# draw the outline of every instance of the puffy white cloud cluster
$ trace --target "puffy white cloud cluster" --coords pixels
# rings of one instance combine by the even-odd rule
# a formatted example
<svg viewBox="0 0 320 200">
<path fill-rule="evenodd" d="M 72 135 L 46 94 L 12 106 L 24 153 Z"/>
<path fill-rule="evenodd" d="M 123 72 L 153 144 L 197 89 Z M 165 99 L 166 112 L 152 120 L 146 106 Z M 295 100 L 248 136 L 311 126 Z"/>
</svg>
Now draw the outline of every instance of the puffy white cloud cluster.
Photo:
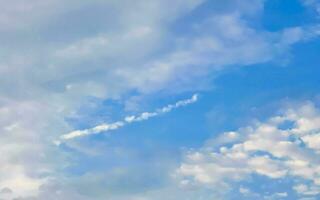
<svg viewBox="0 0 320 200">
<path fill-rule="evenodd" d="M 290 177 L 301 184 L 293 185 L 293 189 L 302 196 L 310 196 L 319 194 L 320 190 L 320 154 L 319 150 L 320 128 L 320 111 L 311 103 L 306 103 L 298 107 L 288 109 L 284 114 L 272 117 L 264 122 L 257 122 L 256 124 L 242 128 L 235 132 L 225 133 L 218 137 L 215 144 L 213 139 L 201 149 L 187 153 L 185 160 L 178 169 L 178 173 L 184 178 L 182 184 L 196 184 L 212 186 L 219 186 L 227 184 L 231 182 L 240 182 L 248 179 L 251 175 L 255 174 L 267 177 L 274 180 Z"/>
</svg>

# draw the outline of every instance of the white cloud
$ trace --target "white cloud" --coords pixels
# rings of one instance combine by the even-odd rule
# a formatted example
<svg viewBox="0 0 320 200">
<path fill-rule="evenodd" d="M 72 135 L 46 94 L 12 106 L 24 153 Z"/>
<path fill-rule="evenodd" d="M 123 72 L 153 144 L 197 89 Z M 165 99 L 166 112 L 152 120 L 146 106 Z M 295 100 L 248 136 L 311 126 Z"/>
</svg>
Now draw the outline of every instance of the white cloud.
<svg viewBox="0 0 320 200">
<path fill-rule="evenodd" d="M 67 126 L 56 112 L 46 105 L 33 101 L 14 101 L 10 99 L 0 98 L 0 127 L 1 132 L 0 149 L 1 153 L 0 162 L 0 183 L 1 187 L 9 187 L 13 192 L 10 197 L 23 196 L 31 196 L 37 194 L 39 186 L 47 181 L 47 175 L 52 174 L 54 170 L 58 168 L 58 163 L 65 165 L 62 159 L 63 155 L 59 154 L 51 143 L 49 138 L 56 135 L 55 131 L 60 130 L 65 130 Z"/>
<path fill-rule="evenodd" d="M 112 130 L 115 130 L 124 126 L 130 123 L 142 121 L 147 120 L 152 117 L 153 117 L 169 112 L 173 109 L 176 109 L 180 107 L 186 106 L 190 104 L 194 103 L 198 100 L 198 96 L 199 95 L 195 94 L 189 99 L 179 101 L 174 104 L 170 104 L 155 111 L 153 112 L 144 112 L 137 116 L 129 116 L 125 117 L 123 121 L 119 121 L 114 123 L 108 124 L 104 123 L 89 129 L 72 131 L 72 132 L 66 134 L 61 136 L 60 139 L 63 140 L 67 140 L 72 139 L 77 137 L 81 137 L 91 135 L 98 134 Z M 58 145 L 62 142 L 58 141 L 53 142 Z"/>
<path fill-rule="evenodd" d="M 276 193 L 275 195 L 279 197 L 287 197 L 288 195 L 288 193 L 284 192 L 280 192 L 282 193 Z"/>
<path fill-rule="evenodd" d="M 309 186 L 304 184 L 300 184 L 298 185 L 294 185 L 293 188 L 298 194 L 303 195 L 308 195 L 312 196 L 316 195 L 320 193 L 320 187 L 318 186 Z"/>
<path fill-rule="evenodd" d="M 109 43 L 108 37 L 104 36 L 98 36 L 91 38 L 87 38 L 80 41 L 63 49 L 57 51 L 57 56 L 62 57 L 68 57 L 75 58 L 88 57 L 86 56 L 92 57 L 98 52 L 104 51 L 107 47 Z"/>
<path fill-rule="evenodd" d="M 162 90 L 173 90 L 178 92 L 202 86 L 194 83 L 209 73 L 214 73 L 233 65 L 241 66 L 269 61 L 283 52 L 287 50 L 288 46 L 301 40 L 311 31 L 301 31 L 299 27 L 275 33 L 257 30 L 249 26 L 245 17 L 249 15 L 253 17 L 263 10 L 263 1 L 254 1 L 249 4 L 243 1 L 229 2 L 216 2 L 221 11 L 215 13 L 211 16 L 195 23 L 194 27 L 190 26 L 190 35 L 171 33 L 170 26 L 176 19 L 200 5 L 202 1 L 195 0 L 183 1 L 140 1 L 129 7 L 124 5 L 130 1 L 121 2 L 113 1 L 108 2 L 94 1 L 90 3 L 76 3 L 79 1 L 71 1 L 65 6 L 59 1 L 49 1 L 45 3 L 34 0 L 29 5 L 43 22 L 38 22 L 29 29 L 25 28 L 22 31 L 31 37 L 14 38 L 14 33 L 1 37 L 5 49 L 2 63 L 3 75 L 8 77 L 15 72 L 21 84 L 13 83 L 11 79 L 4 78 L 0 81 L 5 95 L 18 95 L 10 90 L 10 85 L 14 84 L 17 92 L 25 96 L 39 96 L 43 98 L 49 96 L 59 102 L 64 109 L 70 109 L 76 102 L 81 105 L 85 96 L 92 96 L 100 98 L 118 97 L 122 94 L 132 90 L 137 90 L 141 93 L 150 93 Z M 87 7 L 96 9 L 98 7 L 107 13 L 115 11 L 120 14 L 112 17 L 105 16 L 105 24 L 100 24 L 99 20 L 89 23 L 84 20 L 81 14 L 89 12 L 88 21 L 96 19 L 95 12 L 86 10 Z M 58 10 L 49 15 L 43 13 L 43 8 L 32 4 L 44 4 L 52 10 Z M 95 23 L 100 29 L 88 33 L 87 27 Z M 14 40 L 15 44 L 6 44 L 7 40 Z M 19 7 L 19 3 L 12 2 L 12 7 Z M 55 20 L 66 21 L 57 25 Z M 24 89 L 25 85 L 29 87 L 28 94 Z M 67 25 L 73 25 L 73 30 L 68 29 Z M 32 51 L 24 52 L 31 45 Z M 160 56 L 156 52 L 163 52 Z M 142 11 L 137 14 L 135 10 Z M 98 10 L 97 15 L 102 11 Z"/>
<path fill-rule="evenodd" d="M 240 187 L 239 190 L 240 193 L 246 195 L 251 193 L 251 192 L 248 188 Z"/>
<path fill-rule="evenodd" d="M 311 189 L 303 185 L 293 187 L 298 193 L 308 195 L 314 195 L 318 194 L 317 190 L 320 186 L 320 175 L 318 147 L 315 144 L 319 136 L 320 126 L 319 120 L 320 114 L 319 110 L 312 103 L 306 103 L 296 108 L 289 109 L 282 115 L 272 117 L 265 122 L 261 122 L 238 130 L 237 134 L 242 135 L 242 139 L 231 143 L 226 147 L 224 142 L 218 145 L 212 146 L 210 142 L 205 145 L 202 149 L 193 151 L 188 153 L 185 160 L 181 165 L 177 172 L 180 175 L 186 180 L 192 181 L 193 183 L 203 185 L 218 185 L 246 180 L 251 175 L 256 174 L 273 179 L 289 178 L 311 182 Z M 288 121 L 294 123 L 293 127 L 281 127 L 281 125 Z M 313 145 L 309 142 L 313 138 Z M 222 140 L 218 136 L 218 141 Z M 301 143 L 306 143 L 306 147 Z"/>
</svg>

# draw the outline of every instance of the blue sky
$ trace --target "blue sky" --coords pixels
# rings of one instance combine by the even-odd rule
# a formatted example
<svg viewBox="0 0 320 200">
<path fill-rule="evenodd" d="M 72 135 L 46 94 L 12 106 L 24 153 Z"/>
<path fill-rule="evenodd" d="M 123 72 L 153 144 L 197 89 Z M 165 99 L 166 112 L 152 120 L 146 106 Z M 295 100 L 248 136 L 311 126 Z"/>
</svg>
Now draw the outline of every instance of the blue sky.
<svg viewBox="0 0 320 200">
<path fill-rule="evenodd" d="M 63 1 L 59 0 L 14 0 L 3 3 L 0 9 L 0 130 L 0 199 L 43 200 L 153 200 L 162 199 L 173 200 L 184 199 L 188 200 L 281 199 L 315 200 L 320 198 L 320 67 L 320 2 L 316 0 L 141 0 L 134 1 L 122 0 Z"/>
</svg>

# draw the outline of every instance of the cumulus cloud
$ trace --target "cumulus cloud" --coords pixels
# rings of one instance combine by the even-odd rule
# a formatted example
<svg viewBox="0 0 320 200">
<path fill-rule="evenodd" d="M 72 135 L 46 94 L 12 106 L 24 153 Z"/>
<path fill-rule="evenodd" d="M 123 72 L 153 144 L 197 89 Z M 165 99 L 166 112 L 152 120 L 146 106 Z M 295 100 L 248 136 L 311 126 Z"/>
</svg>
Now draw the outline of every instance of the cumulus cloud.
<svg viewBox="0 0 320 200">
<path fill-rule="evenodd" d="M 190 99 L 182 100 L 179 101 L 174 104 L 170 104 L 161 108 L 157 109 L 153 112 L 144 112 L 139 115 L 135 116 L 134 115 L 125 117 L 123 121 L 119 121 L 114 123 L 108 124 L 104 123 L 89 129 L 72 131 L 72 132 L 66 134 L 61 136 L 60 139 L 63 140 L 67 140 L 79 137 L 91 135 L 98 134 L 112 130 L 115 130 L 124 126 L 130 123 L 132 123 L 147 120 L 150 118 L 155 117 L 161 114 L 167 113 L 171 111 L 180 107 L 186 106 L 190 104 L 195 103 L 198 99 L 198 95 L 194 94 Z M 56 144 L 60 144 L 60 141 L 55 141 Z"/>
<path fill-rule="evenodd" d="M 256 124 L 242 128 L 235 132 L 225 133 L 217 138 L 218 145 L 210 145 L 213 143 L 207 143 L 202 149 L 189 152 L 177 172 L 184 180 L 205 186 L 208 185 L 215 185 L 217 186 L 234 182 L 240 182 L 246 180 L 253 175 L 258 175 L 267 177 L 271 180 L 278 180 L 284 178 L 290 178 L 302 183 L 298 185 L 292 187 L 300 195 L 318 195 L 320 185 L 319 150 L 316 144 L 319 138 L 320 124 L 320 111 L 311 103 L 306 103 L 298 107 L 288 109 L 285 113 L 270 118 L 264 122 L 257 122 Z M 226 145 L 225 141 L 230 141 L 222 138 L 229 138 L 238 134 L 243 137 Z M 288 122 L 292 122 L 293 126 L 283 125 Z M 247 191 L 240 188 L 243 194 Z M 301 184 L 308 181 L 309 185 Z"/>
</svg>

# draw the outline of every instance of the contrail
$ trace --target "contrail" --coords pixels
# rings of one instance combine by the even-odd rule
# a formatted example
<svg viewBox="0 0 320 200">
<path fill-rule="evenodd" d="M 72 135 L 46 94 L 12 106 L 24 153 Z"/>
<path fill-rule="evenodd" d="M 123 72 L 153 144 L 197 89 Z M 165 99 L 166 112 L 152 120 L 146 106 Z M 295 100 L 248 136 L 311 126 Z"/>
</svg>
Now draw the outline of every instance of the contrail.
<svg viewBox="0 0 320 200">
<path fill-rule="evenodd" d="M 156 111 L 150 112 L 144 112 L 138 115 L 136 115 L 126 116 L 122 121 L 118 121 L 110 124 L 104 123 L 96 126 L 92 128 L 81 130 L 76 130 L 66 134 L 60 136 L 60 141 L 53 142 L 57 145 L 61 144 L 61 141 L 64 141 L 80 137 L 97 134 L 104 132 L 118 129 L 128 124 L 141 121 L 147 120 L 150 118 L 158 116 L 158 115 L 170 112 L 174 109 L 188 105 L 194 103 L 198 100 L 198 95 L 194 94 L 191 98 L 179 101 L 174 104 L 170 104 L 161 108 L 154 110 Z"/>
</svg>

